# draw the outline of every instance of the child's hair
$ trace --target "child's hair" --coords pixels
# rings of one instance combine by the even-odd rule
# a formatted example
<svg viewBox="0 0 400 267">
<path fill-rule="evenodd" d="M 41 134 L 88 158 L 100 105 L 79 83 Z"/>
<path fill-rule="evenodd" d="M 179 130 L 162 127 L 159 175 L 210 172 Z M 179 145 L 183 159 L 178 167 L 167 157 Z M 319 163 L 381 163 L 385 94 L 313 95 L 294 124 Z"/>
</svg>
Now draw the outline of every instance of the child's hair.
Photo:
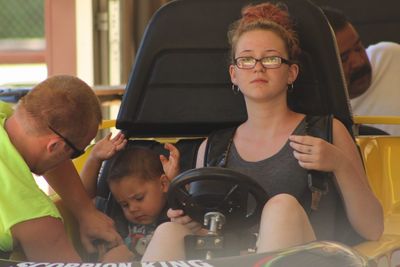
<svg viewBox="0 0 400 267">
<path fill-rule="evenodd" d="M 231 60 L 234 60 L 238 38 L 244 33 L 253 30 L 260 29 L 272 31 L 282 38 L 284 42 L 289 55 L 289 60 L 296 60 L 300 52 L 298 37 L 293 28 L 293 25 L 288 13 L 287 8 L 284 4 L 280 3 L 276 4 L 266 3 L 262 3 L 262 4 L 246 6 L 242 11 L 242 18 L 232 24 L 228 32 L 228 37 L 231 48 Z"/>
<path fill-rule="evenodd" d="M 119 151 L 112 159 L 112 163 L 110 167 L 110 171 L 107 177 L 107 182 L 118 181 L 127 176 L 134 176 L 137 178 L 143 179 L 145 181 L 149 181 L 158 179 L 164 172 L 163 167 L 160 160 L 159 155 L 150 149 L 146 148 L 138 147 L 128 147 L 123 150 Z"/>
</svg>

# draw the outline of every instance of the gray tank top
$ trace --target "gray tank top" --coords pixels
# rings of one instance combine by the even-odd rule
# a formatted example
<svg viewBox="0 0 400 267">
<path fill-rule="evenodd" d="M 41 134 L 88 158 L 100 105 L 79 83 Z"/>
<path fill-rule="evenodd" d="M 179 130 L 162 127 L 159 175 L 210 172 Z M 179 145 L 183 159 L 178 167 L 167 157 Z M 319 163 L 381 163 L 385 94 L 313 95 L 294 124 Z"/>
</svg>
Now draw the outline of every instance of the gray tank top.
<svg viewBox="0 0 400 267">
<path fill-rule="evenodd" d="M 261 161 L 253 162 L 244 161 L 237 152 L 234 142 L 232 145 L 228 154 L 226 167 L 237 171 L 255 179 L 266 191 L 270 197 L 283 193 L 286 193 L 296 197 L 308 214 L 311 204 L 311 195 L 308 188 L 307 175 L 307 170 L 303 169 L 293 155 L 293 150 L 287 141 L 281 149 L 274 155 Z M 304 118 L 293 132 L 293 134 L 302 135 L 306 134 L 306 124 Z"/>
<path fill-rule="evenodd" d="M 259 182 L 271 197 L 281 193 L 287 193 L 295 197 L 303 207 L 309 217 L 310 221 L 318 240 L 335 240 L 349 245 L 353 245 L 357 244 L 363 240 L 350 225 L 338 190 L 333 176 L 327 179 L 328 187 L 328 193 L 322 196 L 319 207 L 316 211 L 311 210 L 311 191 L 308 186 L 308 171 L 302 168 L 294 157 L 292 149 L 287 141 L 281 149 L 275 155 L 257 162 L 249 162 L 242 159 L 238 153 L 233 142 L 227 152 L 226 163 L 225 167 L 232 169 L 251 177 Z M 304 118 L 292 133 L 303 136 L 307 133 L 306 126 L 306 121 Z M 213 160 L 217 159 L 215 166 L 220 166 L 221 156 L 212 158 L 205 160 L 209 166 L 213 166 Z M 218 142 L 218 134 L 214 134 L 213 138 L 214 142 Z M 218 149 L 215 144 L 210 147 L 214 149 Z M 254 226 L 251 230 L 257 230 Z M 218 153 L 223 153 L 223 150 Z"/>
</svg>

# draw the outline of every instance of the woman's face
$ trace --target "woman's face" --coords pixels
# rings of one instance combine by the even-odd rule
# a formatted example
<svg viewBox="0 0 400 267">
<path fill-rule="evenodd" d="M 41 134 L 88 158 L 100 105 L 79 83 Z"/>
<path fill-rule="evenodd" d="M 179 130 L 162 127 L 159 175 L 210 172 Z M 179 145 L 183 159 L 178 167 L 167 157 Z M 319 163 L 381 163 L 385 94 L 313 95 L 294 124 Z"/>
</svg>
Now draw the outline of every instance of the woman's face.
<svg viewBox="0 0 400 267">
<path fill-rule="evenodd" d="M 267 69 L 258 61 L 253 69 L 240 69 L 234 65 L 230 66 L 231 83 L 238 85 L 246 99 L 251 99 L 254 101 L 269 101 L 276 99 L 286 100 L 286 92 L 288 84 L 293 83 L 297 76 L 298 70 L 298 66 L 294 64 L 290 65 L 282 63 L 280 67 L 272 69 Z M 235 58 L 242 57 L 252 57 L 256 59 L 271 56 L 278 56 L 288 60 L 288 54 L 283 40 L 276 34 L 273 31 L 257 29 L 243 33 L 238 40 L 235 53 Z"/>
</svg>

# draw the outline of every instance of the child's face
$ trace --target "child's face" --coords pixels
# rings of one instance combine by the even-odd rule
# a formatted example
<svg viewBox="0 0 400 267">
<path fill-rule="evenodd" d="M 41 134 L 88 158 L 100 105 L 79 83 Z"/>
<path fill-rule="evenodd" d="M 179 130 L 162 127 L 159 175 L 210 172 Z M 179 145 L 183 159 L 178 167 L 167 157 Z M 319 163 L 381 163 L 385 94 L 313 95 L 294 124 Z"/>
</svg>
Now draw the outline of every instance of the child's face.
<svg viewBox="0 0 400 267">
<path fill-rule="evenodd" d="M 109 186 L 112 193 L 117 202 L 121 205 L 124 214 L 128 221 L 139 224 L 149 224 L 155 222 L 160 214 L 166 203 L 166 193 L 168 189 L 169 182 L 166 176 L 162 175 L 159 179 L 151 180 L 145 180 L 141 178 L 133 176 L 127 176 L 118 181 L 109 182 Z"/>
</svg>

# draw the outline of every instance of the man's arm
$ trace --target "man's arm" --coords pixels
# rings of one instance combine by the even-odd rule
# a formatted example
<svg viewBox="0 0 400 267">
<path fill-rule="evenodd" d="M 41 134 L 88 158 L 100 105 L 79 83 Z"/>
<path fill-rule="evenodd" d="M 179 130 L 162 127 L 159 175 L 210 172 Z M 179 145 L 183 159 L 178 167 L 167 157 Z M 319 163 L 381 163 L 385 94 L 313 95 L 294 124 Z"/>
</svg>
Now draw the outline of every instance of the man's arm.
<svg viewBox="0 0 400 267">
<path fill-rule="evenodd" d="M 95 249 L 91 241 L 98 239 L 104 240 L 109 243 L 108 247 L 112 247 L 122 243 L 122 239 L 115 229 L 112 219 L 107 216 L 96 209 L 93 203 L 87 194 L 83 186 L 79 176 L 73 164 L 70 160 L 66 160 L 55 168 L 47 172 L 44 176 L 46 180 L 50 185 L 60 196 L 68 208 L 78 220 L 80 227 L 81 240 L 86 250 L 90 253 L 95 252 Z"/>
<path fill-rule="evenodd" d="M 14 241 L 22 248 L 27 259 L 31 261 L 50 261 L 54 262 L 59 261 L 80 262 L 81 260 L 78 254 L 74 249 L 68 238 L 64 229 L 64 226 L 61 220 L 50 216 L 24 221 L 13 226 L 11 230 Z"/>
</svg>

